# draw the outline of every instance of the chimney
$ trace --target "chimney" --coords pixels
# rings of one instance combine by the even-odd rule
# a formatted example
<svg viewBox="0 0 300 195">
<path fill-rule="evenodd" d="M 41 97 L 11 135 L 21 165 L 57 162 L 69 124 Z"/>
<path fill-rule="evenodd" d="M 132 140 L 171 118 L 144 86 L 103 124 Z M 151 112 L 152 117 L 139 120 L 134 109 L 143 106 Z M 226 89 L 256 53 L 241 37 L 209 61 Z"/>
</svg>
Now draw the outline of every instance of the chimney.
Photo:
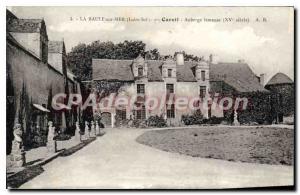
<svg viewBox="0 0 300 195">
<path fill-rule="evenodd" d="M 182 52 L 177 52 L 176 55 L 176 64 L 179 65 L 184 65 L 184 56 Z"/>
<path fill-rule="evenodd" d="M 259 80 L 261 85 L 264 86 L 264 80 L 265 74 L 260 74 L 260 76 Z"/>
<path fill-rule="evenodd" d="M 209 57 L 208 61 L 210 65 L 211 64 L 218 64 L 219 62 L 219 56 L 217 55 L 210 54 Z"/>
<path fill-rule="evenodd" d="M 244 59 L 240 59 L 239 58 L 238 63 L 245 63 L 245 60 Z"/>
<path fill-rule="evenodd" d="M 213 61 L 213 55 L 211 53 L 209 56 L 209 63 L 212 63 Z"/>
</svg>

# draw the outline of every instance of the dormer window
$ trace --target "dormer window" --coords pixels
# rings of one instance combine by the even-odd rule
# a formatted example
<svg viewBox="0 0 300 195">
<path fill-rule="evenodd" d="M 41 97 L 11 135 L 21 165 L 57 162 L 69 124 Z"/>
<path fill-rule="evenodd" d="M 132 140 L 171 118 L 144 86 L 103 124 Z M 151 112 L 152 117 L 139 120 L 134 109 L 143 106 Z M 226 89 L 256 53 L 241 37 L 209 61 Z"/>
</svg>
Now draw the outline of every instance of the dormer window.
<svg viewBox="0 0 300 195">
<path fill-rule="evenodd" d="M 138 69 L 138 76 L 141 77 L 143 76 L 143 69 L 144 68 L 140 67 Z"/>
<path fill-rule="evenodd" d="M 172 69 L 168 69 L 168 77 L 172 77 Z"/>
<path fill-rule="evenodd" d="M 133 62 L 132 66 L 133 74 L 136 79 L 143 79 L 147 77 L 148 73 L 148 64 L 140 54 Z"/>
</svg>

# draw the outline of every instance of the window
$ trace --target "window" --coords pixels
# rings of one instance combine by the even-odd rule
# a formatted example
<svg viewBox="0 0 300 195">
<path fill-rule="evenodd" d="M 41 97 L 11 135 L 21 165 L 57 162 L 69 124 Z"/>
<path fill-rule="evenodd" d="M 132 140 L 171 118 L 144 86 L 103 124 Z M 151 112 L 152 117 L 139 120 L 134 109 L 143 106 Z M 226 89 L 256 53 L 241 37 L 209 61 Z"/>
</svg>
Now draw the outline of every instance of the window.
<svg viewBox="0 0 300 195">
<path fill-rule="evenodd" d="M 143 84 L 137 84 L 137 93 L 140 94 L 144 94 L 145 92 L 145 85 Z"/>
<path fill-rule="evenodd" d="M 202 81 L 205 81 L 205 71 L 201 71 L 201 77 Z"/>
<path fill-rule="evenodd" d="M 167 94 L 174 93 L 174 84 L 168 84 L 166 85 L 167 93 Z"/>
<path fill-rule="evenodd" d="M 120 110 L 116 110 L 116 115 L 122 120 L 126 120 L 126 109 L 118 109 Z"/>
<path fill-rule="evenodd" d="M 206 93 L 206 86 L 200 86 L 200 98 L 204 98 Z"/>
<path fill-rule="evenodd" d="M 173 104 L 169 105 L 167 105 L 167 118 L 175 118 L 175 105 Z"/>
<path fill-rule="evenodd" d="M 146 112 L 145 105 L 141 105 L 143 106 L 139 106 L 136 111 L 136 119 L 145 119 L 146 117 Z"/>
<path fill-rule="evenodd" d="M 168 69 L 168 77 L 172 77 L 172 69 Z"/>
<path fill-rule="evenodd" d="M 138 75 L 139 77 L 143 76 L 143 68 L 141 67 L 139 68 L 138 69 Z"/>
</svg>

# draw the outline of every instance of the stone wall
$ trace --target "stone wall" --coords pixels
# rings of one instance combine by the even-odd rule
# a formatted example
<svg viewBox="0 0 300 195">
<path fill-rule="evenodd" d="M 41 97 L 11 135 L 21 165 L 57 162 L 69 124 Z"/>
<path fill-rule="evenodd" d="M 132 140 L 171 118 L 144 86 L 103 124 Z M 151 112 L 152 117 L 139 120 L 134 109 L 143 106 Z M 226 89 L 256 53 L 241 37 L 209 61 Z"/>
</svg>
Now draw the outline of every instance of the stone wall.
<svg viewBox="0 0 300 195">
<path fill-rule="evenodd" d="M 58 93 L 64 93 L 64 82 L 63 75 L 51 67 L 47 64 L 43 63 L 40 59 L 33 55 L 21 46 L 14 42 L 7 40 L 6 53 L 7 51 L 7 70 L 9 70 L 7 73 L 8 80 L 11 82 L 12 90 L 13 97 L 12 98 L 14 103 L 8 105 L 15 107 L 15 113 L 17 113 L 17 105 L 19 105 L 21 94 L 25 87 L 26 94 L 28 101 L 26 101 L 26 108 L 32 108 L 32 112 L 31 110 L 30 113 L 37 113 L 32 106 L 32 104 L 38 104 L 47 107 L 49 102 L 48 98 L 51 90 L 52 96 Z M 47 120 L 47 115 L 45 112 L 44 114 L 36 115 L 36 117 L 40 117 L 41 123 L 43 125 L 40 130 L 47 132 Z M 33 121 L 24 121 L 23 127 L 24 126 L 25 135 L 29 137 L 31 131 L 29 125 L 25 126 L 24 124 L 29 122 L 35 122 Z M 12 127 L 7 128 L 8 142 L 12 141 Z M 14 116 L 6 119 L 11 124 L 13 124 Z M 56 114 L 58 118 L 61 113 L 57 112 Z M 55 124 L 55 126 L 59 126 L 61 124 Z M 27 120 L 32 118 L 28 117 Z"/>
</svg>

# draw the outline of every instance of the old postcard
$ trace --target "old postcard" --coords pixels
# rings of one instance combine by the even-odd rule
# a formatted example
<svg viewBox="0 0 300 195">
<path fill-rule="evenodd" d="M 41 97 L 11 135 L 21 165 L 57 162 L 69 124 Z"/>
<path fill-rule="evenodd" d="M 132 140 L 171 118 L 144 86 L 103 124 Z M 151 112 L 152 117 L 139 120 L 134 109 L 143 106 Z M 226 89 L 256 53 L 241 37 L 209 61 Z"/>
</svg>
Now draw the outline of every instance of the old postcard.
<svg viewBox="0 0 300 195">
<path fill-rule="evenodd" d="M 7 188 L 12 189 L 213 189 L 279 187 L 294 189 L 294 118 L 295 114 L 294 53 L 294 7 L 18 7 L 6 7 L 6 168 Z"/>
</svg>

